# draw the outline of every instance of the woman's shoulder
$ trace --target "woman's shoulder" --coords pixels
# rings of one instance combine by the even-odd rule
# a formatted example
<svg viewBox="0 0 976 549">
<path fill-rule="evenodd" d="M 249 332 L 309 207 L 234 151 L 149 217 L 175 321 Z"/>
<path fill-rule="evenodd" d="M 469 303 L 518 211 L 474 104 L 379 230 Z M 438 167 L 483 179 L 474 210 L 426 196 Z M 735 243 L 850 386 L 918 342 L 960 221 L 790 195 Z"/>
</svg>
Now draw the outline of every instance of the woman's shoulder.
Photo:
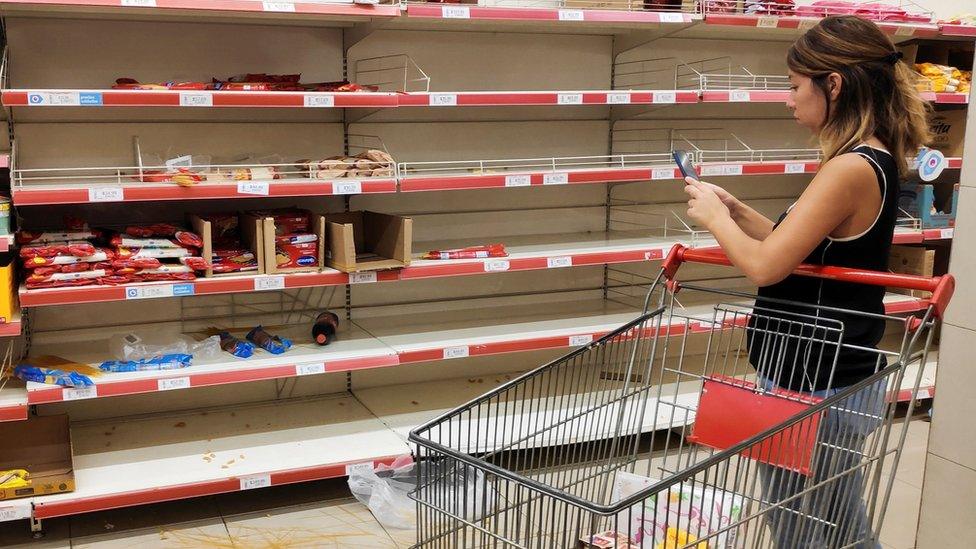
<svg viewBox="0 0 976 549">
<path fill-rule="evenodd" d="M 830 177 L 820 178 L 845 183 L 856 181 L 863 181 L 865 176 L 875 174 L 870 160 L 862 152 L 851 150 L 853 151 L 838 155 L 824 163 L 818 172 L 818 178 L 822 175 Z"/>
</svg>

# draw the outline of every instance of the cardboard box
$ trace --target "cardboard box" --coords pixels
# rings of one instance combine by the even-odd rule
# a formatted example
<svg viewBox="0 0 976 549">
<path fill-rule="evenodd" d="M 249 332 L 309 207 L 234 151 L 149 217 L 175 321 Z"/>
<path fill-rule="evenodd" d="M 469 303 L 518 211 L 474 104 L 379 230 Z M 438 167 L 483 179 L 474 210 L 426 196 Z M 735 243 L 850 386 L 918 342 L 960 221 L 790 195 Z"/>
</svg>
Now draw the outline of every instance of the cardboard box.
<svg viewBox="0 0 976 549">
<path fill-rule="evenodd" d="M 893 245 L 889 257 L 889 268 L 892 272 L 930 277 L 933 276 L 936 254 L 935 250 L 922 247 L 898 245 Z M 924 299 L 931 297 L 931 292 L 918 290 L 910 290 L 894 288 L 889 288 L 890 291 Z"/>
<path fill-rule="evenodd" d="M 0 323 L 9 323 L 13 321 L 19 310 L 17 287 L 15 283 L 16 278 L 14 256 L 6 253 L 5 256 L 0 262 Z"/>
<path fill-rule="evenodd" d="M 370 271 L 400 268 L 410 264 L 412 252 L 412 219 L 398 216 L 365 211 L 338 213 L 324 216 L 326 235 L 328 242 L 325 258 L 326 265 L 344 272 Z"/>
<path fill-rule="evenodd" d="M 256 241 L 260 241 L 263 250 L 259 258 L 264 267 L 263 272 L 267 274 L 276 274 L 302 272 L 316 272 L 321 270 L 324 264 L 325 248 L 325 222 L 322 216 L 307 212 L 310 220 L 310 231 L 317 236 L 317 250 L 314 264 L 306 266 L 282 268 L 278 267 L 276 240 L 277 231 L 274 217 L 270 216 L 260 217 L 260 238 L 256 230 L 253 236 Z M 251 225 L 254 219 L 259 219 L 249 214 L 250 219 L 247 225 Z"/>
<path fill-rule="evenodd" d="M 207 278 L 226 276 L 234 276 L 242 274 L 260 274 L 265 272 L 263 241 L 263 225 L 259 219 L 254 217 L 249 218 L 245 215 L 240 215 L 238 224 L 241 235 L 241 247 L 254 253 L 257 263 L 257 270 L 244 272 L 214 273 L 212 269 L 208 269 L 203 276 Z M 215 235 L 213 223 L 198 216 L 190 214 L 189 219 L 192 230 L 202 238 L 204 245 L 201 251 L 201 256 L 211 262 L 213 255 L 213 244 Z"/>
<path fill-rule="evenodd" d="M 6 422 L 0 424 L 0 470 L 25 469 L 30 473 L 29 485 L 21 488 L 0 488 L 0 500 L 10 499 L 74 491 L 75 485 L 69 423 L 67 415 L 33 417 L 25 421 Z"/>
<path fill-rule="evenodd" d="M 938 150 L 949 157 L 961 157 L 963 153 L 963 145 L 965 137 L 967 109 L 949 110 L 936 112 L 931 119 L 930 126 L 932 137 L 930 148 Z"/>
</svg>

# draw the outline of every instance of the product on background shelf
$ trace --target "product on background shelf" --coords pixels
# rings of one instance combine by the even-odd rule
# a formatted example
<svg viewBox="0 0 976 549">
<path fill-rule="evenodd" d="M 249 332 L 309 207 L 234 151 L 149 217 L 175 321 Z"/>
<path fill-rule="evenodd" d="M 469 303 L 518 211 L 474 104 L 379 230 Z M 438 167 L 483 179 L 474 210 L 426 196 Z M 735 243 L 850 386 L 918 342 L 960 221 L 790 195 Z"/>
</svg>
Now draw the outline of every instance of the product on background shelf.
<svg viewBox="0 0 976 549">
<path fill-rule="evenodd" d="M 258 266 L 257 259 L 254 253 L 249 251 L 240 249 L 218 250 L 213 250 L 213 258 L 211 263 L 213 271 L 217 273 L 245 272 L 258 271 Z"/>
<path fill-rule="evenodd" d="M 393 177 L 395 160 L 389 153 L 376 149 L 371 149 L 354 156 L 336 156 L 321 160 L 300 160 L 295 164 L 298 171 L 309 178 L 318 179 L 324 179 L 368 177 Z"/>
<path fill-rule="evenodd" d="M 422 259 L 429 260 L 473 259 L 496 257 L 504 257 L 508 256 L 504 244 L 499 243 L 444 250 L 437 250 L 429 251 L 422 255 Z"/>
<path fill-rule="evenodd" d="M 952 17 L 942 22 L 946 24 L 957 25 L 976 26 L 976 14 L 964 13 Z"/>
<path fill-rule="evenodd" d="M 30 474 L 26 469 L 0 470 L 0 489 L 17 489 L 24 488 L 30 485 Z"/>
<path fill-rule="evenodd" d="M 158 170 L 145 170 L 135 177 L 143 182 L 152 183 L 175 183 L 180 186 L 189 187 L 204 180 L 204 176 L 187 168 L 180 167 L 173 170 L 164 171 Z"/>
<path fill-rule="evenodd" d="M 65 286 L 80 286 L 96 284 L 99 279 L 113 274 L 112 270 L 96 269 L 87 271 L 66 273 L 53 273 L 46 276 L 34 273 L 28 276 L 25 280 L 26 288 L 31 289 Z"/>
<path fill-rule="evenodd" d="M 238 91 L 244 92 L 253 91 L 311 91 L 334 92 L 376 92 L 380 89 L 376 86 L 358 84 L 345 80 L 341 81 L 314 83 L 300 83 L 301 74 L 285 75 L 257 74 L 245 74 L 231 77 L 227 79 L 212 78 L 210 83 L 190 81 L 178 82 L 144 83 L 131 78 L 117 78 L 112 89 L 133 90 L 194 90 L 201 91 L 205 90 Z"/>
<path fill-rule="evenodd" d="M 21 361 L 14 369 L 14 375 L 22 380 L 71 387 L 78 387 L 94 385 L 91 378 L 101 375 L 102 371 L 89 365 L 75 362 L 56 356 L 44 355 L 46 356 L 30 357 Z"/>
<path fill-rule="evenodd" d="M 23 258 L 23 266 L 27 269 L 34 269 L 47 266 L 63 266 L 82 263 L 93 263 L 109 261 L 115 257 L 115 252 L 106 248 L 95 248 L 95 251 L 89 255 L 80 256 L 62 253 L 54 256 L 32 255 Z M 63 272 L 60 270 L 51 272 Z"/>
<path fill-rule="evenodd" d="M 141 83 L 135 79 L 127 78 L 118 78 L 113 86 L 113 89 L 140 90 L 204 90 L 208 89 L 207 84 L 202 82 L 166 82 L 157 84 L 147 83 Z"/>
<path fill-rule="evenodd" d="M 291 243 L 286 240 L 283 242 L 276 242 L 275 249 L 275 255 L 276 265 L 278 269 L 283 269 L 305 267 L 310 267 L 318 265 L 318 239 L 316 235 L 302 234 L 279 237 L 275 240 L 286 239 L 293 237 L 298 238 L 310 237 L 314 240 L 295 243 Z"/>
<path fill-rule="evenodd" d="M 784 16 L 793 14 L 795 9 L 795 4 L 793 0 L 745 0 L 743 7 L 744 13 L 750 15 L 777 15 Z"/>
<path fill-rule="evenodd" d="M 188 367 L 192 364 L 193 356 L 189 354 L 168 354 L 149 358 L 125 361 L 121 360 L 104 361 L 99 367 L 102 371 L 111 372 L 157 371 L 179 369 Z"/>
<path fill-rule="evenodd" d="M 335 341 L 339 323 L 339 318 L 337 314 L 329 311 L 324 311 L 317 316 L 312 326 L 312 335 L 313 339 L 318 345 L 323 346 L 327 345 Z"/>
<path fill-rule="evenodd" d="M 0 196 L 0 235 L 9 235 L 11 231 L 10 221 L 11 205 L 10 197 Z"/>
<path fill-rule="evenodd" d="M 247 334 L 246 339 L 257 346 L 273 354 L 282 354 L 292 347 L 292 343 L 290 339 L 271 335 L 259 325 L 254 328 Z"/>
<path fill-rule="evenodd" d="M 310 226 L 309 213 L 308 211 L 295 208 L 283 208 L 272 210 L 260 210 L 249 212 L 253 217 L 269 218 L 273 218 L 275 229 L 275 236 L 281 236 L 299 233 L 308 233 Z"/>
<path fill-rule="evenodd" d="M 71 242 L 41 244 L 24 246 L 20 248 L 19 253 L 21 258 L 27 259 L 32 258 L 52 258 L 64 255 L 76 257 L 87 257 L 96 254 L 96 248 L 92 243 L 83 241 L 69 241 Z"/>
<path fill-rule="evenodd" d="M 733 14 L 738 12 L 738 0 L 700 0 L 698 5 L 700 10 L 707 14 Z"/>
<path fill-rule="evenodd" d="M 34 232 L 22 230 L 16 233 L 16 241 L 18 245 L 59 243 L 95 239 L 100 237 L 100 233 L 96 231 L 92 231 L 87 229 L 81 230 L 70 230 L 67 232 Z"/>
<path fill-rule="evenodd" d="M 220 331 L 218 335 L 220 339 L 220 347 L 226 352 L 240 358 L 247 358 L 253 355 L 254 349 L 254 345 L 249 342 L 240 340 L 226 331 Z"/>
<path fill-rule="evenodd" d="M 972 71 L 963 71 L 954 67 L 925 62 L 915 64 L 915 69 L 921 75 L 917 84 L 918 91 L 951 92 L 968 93 L 971 87 Z"/>
<path fill-rule="evenodd" d="M 927 23 L 931 22 L 931 14 L 913 13 L 897 6 L 878 2 L 864 3 L 842 0 L 820 0 L 807 5 L 796 6 L 796 15 L 807 17 L 825 17 L 833 15 L 854 15 L 869 20 L 883 22 L 908 22 Z"/>
<path fill-rule="evenodd" d="M 182 335 L 173 337 L 147 331 L 139 331 L 113 335 L 110 339 L 109 343 L 112 354 L 117 360 L 122 362 L 147 360 L 169 355 L 191 355 L 195 359 L 212 359 L 219 358 L 222 352 L 220 345 L 220 338 L 215 335 L 198 342 L 190 336 Z"/>
</svg>

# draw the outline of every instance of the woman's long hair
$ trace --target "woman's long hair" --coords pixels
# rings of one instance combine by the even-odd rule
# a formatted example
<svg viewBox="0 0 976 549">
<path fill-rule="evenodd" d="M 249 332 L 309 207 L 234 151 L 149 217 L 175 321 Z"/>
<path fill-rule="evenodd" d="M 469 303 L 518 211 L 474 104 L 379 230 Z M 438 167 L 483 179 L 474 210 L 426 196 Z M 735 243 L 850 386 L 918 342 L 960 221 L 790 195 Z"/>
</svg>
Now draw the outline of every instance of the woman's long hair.
<svg viewBox="0 0 976 549">
<path fill-rule="evenodd" d="M 917 76 L 901 59 L 891 40 L 874 23 L 852 16 L 836 16 L 825 18 L 796 41 L 789 50 L 786 62 L 792 71 L 810 78 L 822 90 L 827 107 L 827 113 L 819 137 L 825 161 L 848 151 L 874 134 L 894 157 L 902 174 L 906 173 L 906 157 L 915 156 L 917 148 L 929 142 L 928 105 L 920 98 L 915 85 Z M 842 79 L 841 89 L 835 105 L 830 103 L 827 77 L 831 73 L 838 73 Z"/>
</svg>

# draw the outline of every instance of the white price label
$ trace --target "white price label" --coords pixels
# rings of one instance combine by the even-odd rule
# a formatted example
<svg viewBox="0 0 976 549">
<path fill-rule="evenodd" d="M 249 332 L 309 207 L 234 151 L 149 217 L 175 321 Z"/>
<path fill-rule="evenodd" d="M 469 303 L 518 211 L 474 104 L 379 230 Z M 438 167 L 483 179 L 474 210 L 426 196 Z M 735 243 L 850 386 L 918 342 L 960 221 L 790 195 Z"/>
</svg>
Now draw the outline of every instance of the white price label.
<svg viewBox="0 0 976 549">
<path fill-rule="evenodd" d="M 922 388 L 918 390 L 917 399 L 927 399 L 932 398 L 932 393 L 930 388 Z"/>
<path fill-rule="evenodd" d="M 271 486 L 271 480 L 270 475 L 257 475 L 255 476 L 243 477 L 239 479 L 240 481 L 240 490 L 248 490 L 267 487 Z"/>
<path fill-rule="evenodd" d="M 4 522 L 18 520 L 28 518 L 31 516 L 30 507 L 29 505 L 21 505 L 23 506 L 5 507 L 0 508 L 0 522 Z"/>
<path fill-rule="evenodd" d="M 940 237 L 943 239 L 949 239 L 953 238 L 954 234 L 954 228 L 945 228 L 940 230 Z"/>
<path fill-rule="evenodd" d="M 484 272 L 494 272 L 505 271 L 509 270 L 510 264 L 508 260 L 487 260 L 484 264 Z"/>
<path fill-rule="evenodd" d="M 333 183 L 333 194 L 337 195 L 360 194 L 362 193 L 362 183 L 359 181 L 337 181 Z"/>
<path fill-rule="evenodd" d="M 543 174 L 543 183 L 546 185 L 564 184 L 568 184 L 569 178 L 567 173 L 552 173 L 548 174 Z"/>
<path fill-rule="evenodd" d="M 631 104 L 631 93 L 607 93 L 607 104 Z"/>
<path fill-rule="evenodd" d="M 178 389 L 186 389 L 191 387 L 190 377 L 177 377 L 175 378 L 169 378 L 159 379 L 157 384 L 159 391 L 173 390 Z"/>
<path fill-rule="evenodd" d="M 557 96 L 557 104 L 562 105 L 577 105 L 583 103 L 583 94 L 579 93 L 558 93 Z"/>
<path fill-rule="evenodd" d="M 124 200 L 124 192 L 122 187 L 95 187 L 89 189 L 89 202 L 115 202 Z"/>
<path fill-rule="evenodd" d="M 803 163 L 787 163 L 785 166 L 784 173 L 789 174 L 800 174 L 805 173 L 806 169 L 806 165 Z"/>
<path fill-rule="evenodd" d="M 675 177 L 674 168 L 654 168 L 651 172 L 651 180 L 659 180 L 674 179 Z"/>
<path fill-rule="evenodd" d="M 140 286 L 125 288 L 125 295 L 126 299 L 147 299 L 168 298 L 174 296 L 174 285 L 170 284 L 166 285 Z"/>
<path fill-rule="evenodd" d="M 370 461 L 371 462 L 366 462 L 353 464 L 349 464 L 345 466 L 345 472 L 347 476 L 351 476 L 354 473 L 358 472 L 373 471 L 374 467 L 374 463 Z"/>
<path fill-rule="evenodd" d="M 715 165 L 703 165 L 699 167 L 700 175 L 704 177 L 715 176 L 719 176 L 723 174 L 723 166 Z"/>
<path fill-rule="evenodd" d="M 562 257 L 551 257 L 547 258 L 547 268 L 555 268 L 572 267 L 572 257 L 568 256 L 564 256 Z"/>
<path fill-rule="evenodd" d="M 429 96 L 429 106 L 457 106 L 457 94 L 451 93 L 431 93 Z"/>
<path fill-rule="evenodd" d="M 121 0 L 121 6 L 126 7 L 156 7 L 156 0 Z"/>
<path fill-rule="evenodd" d="M 449 347 L 443 349 L 443 359 L 452 359 L 468 357 L 469 355 L 469 346 L 458 346 L 456 347 Z"/>
<path fill-rule="evenodd" d="M 762 28 L 778 28 L 779 18 L 774 16 L 762 16 L 758 18 L 757 27 Z"/>
<path fill-rule="evenodd" d="M 180 106 L 187 107 L 213 107 L 213 96 L 211 93 L 191 92 L 180 92 Z"/>
<path fill-rule="evenodd" d="M 276 275 L 274 276 L 259 276 L 254 279 L 254 287 L 255 291 L 281 290 L 285 288 L 285 280 L 283 275 Z"/>
<path fill-rule="evenodd" d="M 293 2 L 283 2 L 263 1 L 263 10 L 269 12 L 295 12 L 295 6 Z"/>
<path fill-rule="evenodd" d="M 442 6 L 442 18 L 459 19 L 466 19 L 470 18 L 470 9 L 466 6 Z"/>
<path fill-rule="evenodd" d="M 335 106 L 335 97 L 332 95 L 310 94 L 305 94 L 303 99 L 304 107 L 311 108 L 330 108 Z"/>
<path fill-rule="evenodd" d="M 581 335 L 575 335 L 569 337 L 569 346 L 581 346 L 589 344 L 593 341 L 593 334 L 583 334 Z"/>
<path fill-rule="evenodd" d="M 722 167 L 722 176 L 739 176 L 743 174 L 743 166 L 740 164 L 735 164 L 733 165 L 726 165 Z"/>
<path fill-rule="evenodd" d="M 270 183 L 268 182 L 242 181 L 237 183 L 237 190 L 238 194 L 268 196 L 270 192 Z"/>
<path fill-rule="evenodd" d="M 896 28 L 895 32 L 895 36 L 905 36 L 903 37 L 913 36 L 915 32 L 915 28 L 911 26 L 901 26 L 901 25 Z"/>
<path fill-rule="evenodd" d="M 584 12 L 581 10 L 559 10 L 558 17 L 560 21 L 584 21 Z"/>
<path fill-rule="evenodd" d="M 668 92 L 653 92 L 652 97 L 652 102 L 656 104 L 672 104 L 676 103 L 677 99 L 676 92 L 670 91 Z"/>
<path fill-rule="evenodd" d="M 67 388 L 62 389 L 62 400 L 67 401 L 81 400 L 95 398 L 97 397 L 97 386 L 87 386 L 89 387 Z"/>
<path fill-rule="evenodd" d="M 377 282 L 377 273 L 374 271 L 370 272 L 350 273 L 349 278 L 349 284 L 360 284 L 373 283 Z"/>
<path fill-rule="evenodd" d="M 505 177 L 505 187 L 512 187 L 531 186 L 531 176 L 526 174 L 521 175 L 509 175 Z"/>
<path fill-rule="evenodd" d="M 659 21 L 663 23 L 684 23 L 684 16 L 680 13 L 659 13 Z"/>
<path fill-rule="evenodd" d="M 51 92 L 44 95 L 40 104 L 45 104 L 53 106 L 78 106 L 81 104 L 80 95 L 78 92 Z M 35 101 L 32 97 L 30 99 L 31 104 Z"/>
<path fill-rule="evenodd" d="M 748 102 L 752 99 L 749 91 L 741 90 L 732 90 L 729 95 L 729 102 Z"/>
<path fill-rule="evenodd" d="M 326 372 L 325 363 L 313 363 L 309 364 L 304 364 L 296 365 L 296 375 L 300 376 L 322 374 Z"/>
</svg>

